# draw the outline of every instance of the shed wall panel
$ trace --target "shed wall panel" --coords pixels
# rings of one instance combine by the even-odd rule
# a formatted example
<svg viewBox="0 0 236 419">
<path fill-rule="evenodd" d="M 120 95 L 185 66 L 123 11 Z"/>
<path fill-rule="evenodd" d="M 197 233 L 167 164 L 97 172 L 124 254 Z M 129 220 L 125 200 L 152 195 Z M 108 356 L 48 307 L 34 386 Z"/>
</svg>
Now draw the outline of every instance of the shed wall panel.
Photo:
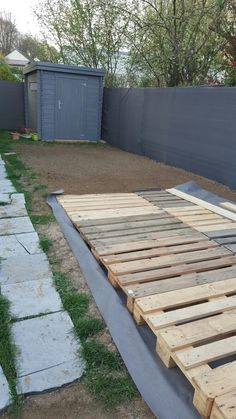
<svg viewBox="0 0 236 419">
<path fill-rule="evenodd" d="M 37 97 L 38 93 L 37 89 L 38 87 L 37 82 L 38 80 L 37 73 L 35 72 L 28 75 L 26 83 L 27 83 L 27 93 L 28 97 L 27 106 L 27 123 L 28 127 L 33 129 L 33 130 L 37 131 L 38 126 L 37 115 Z M 34 87 L 34 89 L 32 85 L 36 86 Z"/>
<path fill-rule="evenodd" d="M 41 135 L 42 139 L 47 140 L 55 140 L 55 116 L 56 94 L 56 80 L 55 73 L 51 72 L 43 71 L 41 73 L 41 107 L 40 105 L 41 111 Z"/>
<path fill-rule="evenodd" d="M 98 140 L 98 133 L 99 117 L 100 95 L 100 86 L 98 77 L 87 77 L 87 89 L 86 112 L 86 139 L 95 141 Z"/>
</svg>

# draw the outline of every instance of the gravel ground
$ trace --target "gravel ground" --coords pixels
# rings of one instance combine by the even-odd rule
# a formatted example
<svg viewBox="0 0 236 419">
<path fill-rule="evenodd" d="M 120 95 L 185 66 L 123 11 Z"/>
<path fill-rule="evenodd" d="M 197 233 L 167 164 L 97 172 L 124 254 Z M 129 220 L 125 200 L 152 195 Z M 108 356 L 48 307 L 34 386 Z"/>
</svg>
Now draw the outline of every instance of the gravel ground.
<svg viewBox="0 0 236 419">
<path fill-rule="evenodd" d="M 186 171 L 159 163 L 145 157 L 122 151 L 107 145 L 93 145 L 89 146 L 57 144 L 49 145 L 41 143 L 36 145 L 16 145 L 14 150 L 18 151 L 21 157 L 26 164 L 31 167 L 38 176 L 40 182 L 46 184 L 50 191 L 56 190 L 62 188 L 69 194 L 101 193 L 118 192 L 129 192 L 142 189 L 153 188 L 168 188 L 187 181 L 191 180 L 195 181 L 205 188 L 228 199 L 236 199 L 236 192 L 232 192 L 226 187 L 218 183 Z"/>
</svg>

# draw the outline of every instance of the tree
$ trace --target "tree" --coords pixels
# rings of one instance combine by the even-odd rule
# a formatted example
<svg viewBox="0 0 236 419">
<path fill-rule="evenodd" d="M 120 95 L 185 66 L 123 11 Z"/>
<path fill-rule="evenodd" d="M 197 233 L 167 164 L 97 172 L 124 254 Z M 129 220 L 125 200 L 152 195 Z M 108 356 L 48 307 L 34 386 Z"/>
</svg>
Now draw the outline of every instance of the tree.
<svg viewBox="0 0 236 419">
<path fill-rule="evenodd" d="M 19 34 L 18 39 L 17 45 L 17 49 L 22 53 L 28 57 L 31 61 L 35 60 L 55 62 L 56 63 L 60 61 L 60 55 L 56 48 L 48 44 L 46 40 L 44 41 L 40 40 L 36 37 L 29 34 Z"/>
<path fill-rule="evenodd" d="M 236 0 L 225 0 L 224 3 L 226 11 L 223 19 L 217 19 L 210 27 L 213 32 L 220 36 L 224 43 L 221 52 L 220 58 L 218 62 L 219 69 L 224 73 L 224 80 L 226 85 L 232 86 L 236 85 Z"/>
<path fill-rule="evenodd" d="M 10 66 L 5 63 L 4 58 L 2 54 L 0 54 L 0 80 L 13 81 L 17 81 L 17 77 L 13 74 Z"/>
<path fill-rule="evenodd" d="M 132 45 L 130 57 L 130 64 L 134 71 L 140 75 L 139 80 L 142 84 L 149 84 L 159 86 L 174 86 L 199 84 L 204 83 L 207 77 L 216 56 L 222 48 L 223 42 L 219 36 L 211 31 L 210 26 L 214 17 L 221 17 L 224 12 L 224 5 L 222 1 L 212 0 L 142 0 L 143 7 L 139 13 L 134 15 L 136 30 Z"/>
<path fill-rule="evenodd" d="M 121 13 L 122 9 L 126 7 L 126 0 L 44 0 L 35 12 L 40 23 L 44 28 L 44 35 L 49 36 L 52 42 L 57 45 L 60 52 L 61 58 L 64 63 L 78 64 L 96 68 L 103 67 L 106 71 L 106 85 L 109 86 L 116 84 L 117 72 L 117 68 L 120 57 L 120 50 L 126 46 L 126 34 L 127 28 L 130 22 L 130 15 Z"/>
<path fill-rule="evenodd" d="M 10 13 L 0 12 L 0 51 L 4 56 L 8 54 L 14 49 L 17 42 L 17 38 L 18 34 L 16 26 L 11 14 Z"/>
</svg>

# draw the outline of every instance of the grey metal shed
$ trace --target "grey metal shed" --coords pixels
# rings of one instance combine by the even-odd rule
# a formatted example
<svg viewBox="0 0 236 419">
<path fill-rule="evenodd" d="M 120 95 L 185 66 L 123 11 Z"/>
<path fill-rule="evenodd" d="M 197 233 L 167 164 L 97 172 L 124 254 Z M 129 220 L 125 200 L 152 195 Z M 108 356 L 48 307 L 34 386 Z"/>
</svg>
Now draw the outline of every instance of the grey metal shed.
<svg viewBox="0 0 236 419">
<path fill-rule="evenodd" d="M 25 82 L 25 97 L 26 119 L 26 126 L 31 128 L 38 132 L 39 138 L 43 140 L 87 140 L 96 141 L 101 138 L 101 124 L 104 70 L 85 67 L 74 66 L 41 62 L 35 62 L 24 68 Z"/>
</svg>

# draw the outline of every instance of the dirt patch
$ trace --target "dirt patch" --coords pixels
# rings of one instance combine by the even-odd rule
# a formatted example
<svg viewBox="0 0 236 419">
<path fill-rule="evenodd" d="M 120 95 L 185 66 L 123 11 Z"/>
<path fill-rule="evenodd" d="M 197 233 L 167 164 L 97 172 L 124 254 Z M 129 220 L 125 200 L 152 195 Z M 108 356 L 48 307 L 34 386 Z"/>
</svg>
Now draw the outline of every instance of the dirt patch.
<svg viewBox="0 0 236 419">
<path fill-rule="evenodd" d="M 196 182 L 204 188 L 227 199 L 236 200 L 236 192 L 232 192 L 226 187 L 218 183 L 186 171 L 159 163 L 147 158 L 119 150 L 108 145 L 90 146 L 82 146 L 58 144 L 50 145 L 41 143 L 36 145 L 25 144 L 15 145 L 14 149 L 18 152 L 26 165 L 30 166 L 37 175 L 40 182 L 47 185 L 49 191 L 53 191 L 62 188 L 69 194 L 101 193 L 118 192 L 129 192 L 142 189 L 153 188 L 159 188 L 163 189 L 172 187 L 178 184 L 192 180 Z"/>
</svg>

